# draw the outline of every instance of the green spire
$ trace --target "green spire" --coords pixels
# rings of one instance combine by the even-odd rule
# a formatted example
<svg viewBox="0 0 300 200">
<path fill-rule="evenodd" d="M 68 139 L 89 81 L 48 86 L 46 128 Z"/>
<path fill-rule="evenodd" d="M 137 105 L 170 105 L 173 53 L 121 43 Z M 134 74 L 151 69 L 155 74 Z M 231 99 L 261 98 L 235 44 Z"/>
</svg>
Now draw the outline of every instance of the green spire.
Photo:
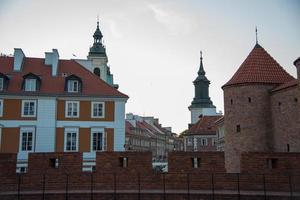
<svg viewBox="0 0 300 200">
<path fill-rule="evenodd" d="M 200 51 L 200 65 L 197 78 L 193 81 L 195 89 L 195 96 L 190 107 L 209 108 L 215 107 L 210 99 L 209 94 L 209 86 L 210 82 L 205 75 L 206 74 L 203 66 L 203 62 L 202 51 Z"/>
<path fill-rule="evenodd" d="M 99 20 L 97 20 L 97 26 L 96 30 L 93 35 L 94 41 L 93 45 L 90 49 L 89 55 L 106 55 L 106 51 L 104 46 L 102 42 L 103 35 L 102 34 L 99 27 Z"/>
</svg>

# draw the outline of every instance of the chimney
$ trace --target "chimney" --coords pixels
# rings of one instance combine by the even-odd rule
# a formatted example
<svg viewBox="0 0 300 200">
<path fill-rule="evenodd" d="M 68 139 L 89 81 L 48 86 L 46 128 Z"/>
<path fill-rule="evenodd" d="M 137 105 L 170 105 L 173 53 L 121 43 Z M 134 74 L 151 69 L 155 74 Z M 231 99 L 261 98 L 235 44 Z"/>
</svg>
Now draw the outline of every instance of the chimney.
<svg viewBox="0 0 300 200">
<path fill-rule="evenodd" d="M 56 76 L 57 74 L 58 66 L 59 58 L 59 54 L 57 50 L 58 49 L 52 49 L 52 52 L 45 52 L 45 65 L 51 65 L 52 69 L 52 76 Z"/>
<path fill-rule="evenodd" d="M 25 56 L 25 55 L 21 48 L 15 48 L 14 51 L 14 63 L 13 67 L 14 71 L 21 71 L 22 66 L 24 62 Z"/>
<path fill-rule="evenodd" d="M 297 70 L 297 78 L 299 81 L 300 77 L 300 57 L 294 61 L 294 65 L 296 66 Z"/>
</svg>

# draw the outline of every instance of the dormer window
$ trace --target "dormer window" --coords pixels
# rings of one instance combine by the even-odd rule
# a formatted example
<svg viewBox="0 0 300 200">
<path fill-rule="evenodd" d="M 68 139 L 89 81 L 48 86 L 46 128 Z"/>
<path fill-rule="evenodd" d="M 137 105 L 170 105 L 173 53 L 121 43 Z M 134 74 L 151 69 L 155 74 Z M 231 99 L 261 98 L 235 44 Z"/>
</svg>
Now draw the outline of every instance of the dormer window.
<svg viewBox="0 0 300 200">
<path fill-rule="evenodd" d="M 22 86 L 24 91 L 30 92 L 34 92 L 39 90 L 41 82 L 41 81 L 40 77 L 34 74 L 30 73 L 28 74 L 24 76 L 23 75 L 24 80 Z"/>
<path fill-rule="evenodd" d="M 9 79 L 7 76 L 1 73 L 0 74 L 0 91 L 2 91 L 6 89 L 8 85 Z"/>
<path fill-rule="evenodd" d="M 68 92 L 78 92 L 79 90 L 79 85 L 77 80 L 69 80 L 68 83 Z"/>
<path fill-rule="evenodd" d="M 36 79 L 25 79 L 25 91 L 36 91 Z"/>
<path fill-rule="evenodd" d="M 77 93 L 81 92 L 82 84 L 81 78 L 80 78 L 75 75 L 71 75 L 67 77 L 66 76 L 65 91 L 72 93 Z"/>
</svg>

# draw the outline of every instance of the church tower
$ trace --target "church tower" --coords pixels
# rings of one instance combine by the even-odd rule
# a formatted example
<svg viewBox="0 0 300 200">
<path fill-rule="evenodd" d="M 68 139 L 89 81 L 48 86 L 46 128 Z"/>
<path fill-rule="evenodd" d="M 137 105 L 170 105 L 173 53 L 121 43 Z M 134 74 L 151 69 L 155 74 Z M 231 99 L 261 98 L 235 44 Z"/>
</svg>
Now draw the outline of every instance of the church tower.
<svg viewBox="0 0 300 200">
<path fill-rule="evenodd" d="M 209 86 L 210 82 L 205 75 L 206 74 L 204 70 L 203 63 L 202 50 L 200 53 L 200 66 L 198 71 L 198 75 L 196 79 L 193 82 L 195 89 L 195 96 L 190 106 L 189 105 L 189 109 L 191 113 L 191 124 L 195 124 L 199 119 L 199 115 L 206 116 L 213 116 L 218 115 L 220 114 L 216 113 L 216 108 L 211 100 L 209 96 Z"/>
<path fill-rule="evenodd" d="M 101 31 L 100 30 L 99 25 L 99 21 L 98 19 L 96 29 L 93 35 L 93 43 L 92 47 L 90 47 L 89 53 L 87 57 L 87 60 L 80 59 L 76 59 L 77 62 L 82 65 L 90 71 L 97 75 L 97 76 L 110 85 L 118 89 L 118 85 L 114 84 L 113 81 L 113 76 L 110 72 L 110 68 L 108 65 L 108 60 L 106 52 L 106 49 L 103 43 L 103 36 Z"/>
</svg>

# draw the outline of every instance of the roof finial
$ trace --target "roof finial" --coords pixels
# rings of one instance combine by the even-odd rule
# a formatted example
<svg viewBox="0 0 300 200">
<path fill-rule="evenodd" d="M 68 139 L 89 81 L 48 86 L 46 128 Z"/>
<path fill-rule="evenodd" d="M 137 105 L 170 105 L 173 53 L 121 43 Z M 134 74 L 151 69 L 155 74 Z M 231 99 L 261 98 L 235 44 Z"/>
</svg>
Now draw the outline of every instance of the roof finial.
<svg viewBox="0 0 300 200">
<path fill-rule="evenodd" d="M 99 15 L 97 15 L 97 28 L 99 28 Z"/>
<path fill-rule="evenodd" d="M 255 27 L 256 39 L 256 44 L 258 44 L 258 35 L 257 26 Z"/>
<path fill-rule="evenodd" d="M 200 58 L 202 61 L 202 49 L 200 52 Z"/>
</svg>

